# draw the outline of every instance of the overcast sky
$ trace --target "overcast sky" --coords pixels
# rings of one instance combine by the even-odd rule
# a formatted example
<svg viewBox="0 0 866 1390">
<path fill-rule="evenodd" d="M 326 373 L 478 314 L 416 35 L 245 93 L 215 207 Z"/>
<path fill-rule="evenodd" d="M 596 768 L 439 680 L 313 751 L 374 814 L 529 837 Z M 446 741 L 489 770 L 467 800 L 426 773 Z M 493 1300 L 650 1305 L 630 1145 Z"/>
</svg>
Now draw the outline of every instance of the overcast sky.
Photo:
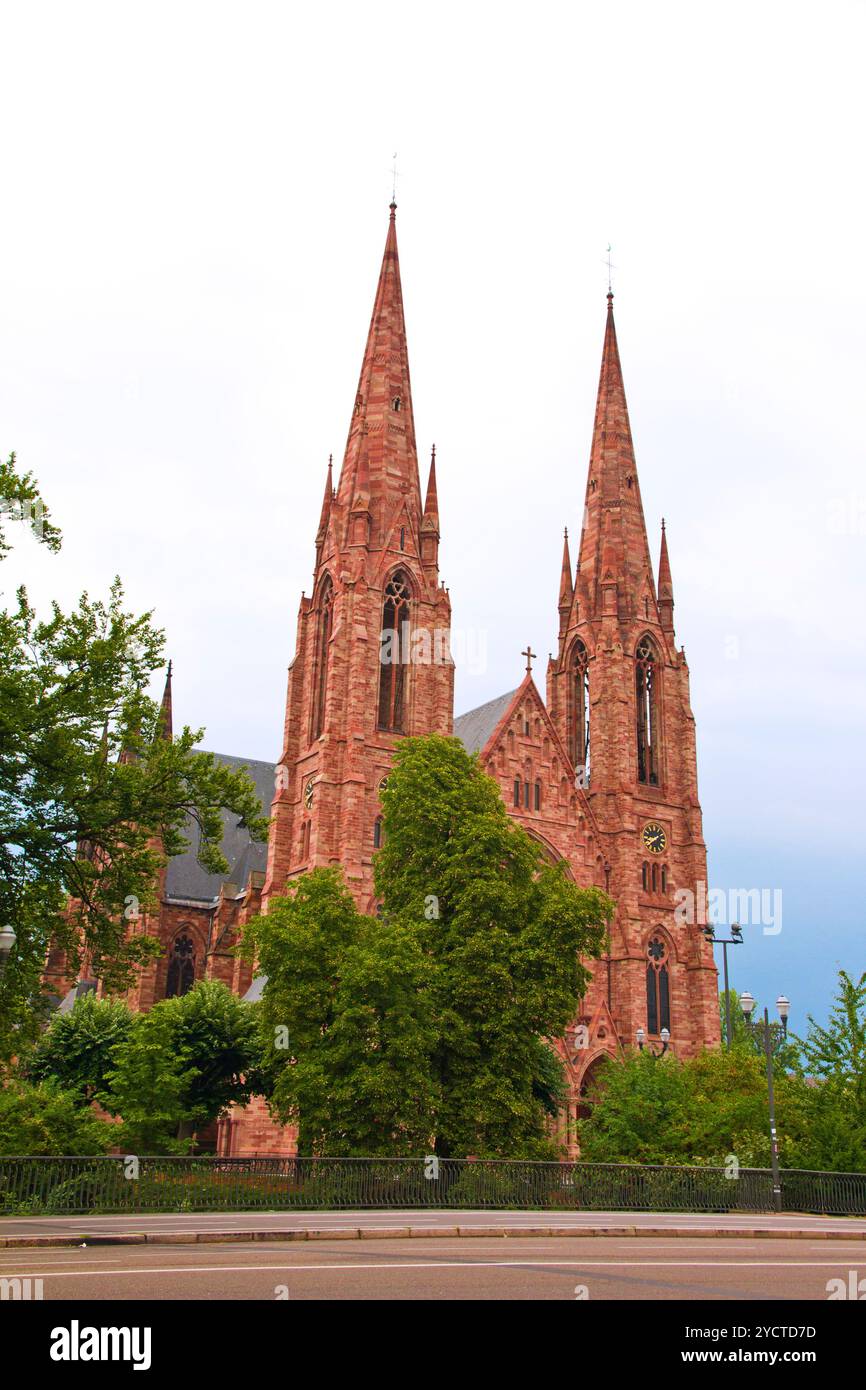
<svg viewBox="0 0 866 1390">
<path fill-rule="evenodd" d="M 23 577 L 40 604 L 103 592 L 120 572 L 133 608 L 155 608 L 175 664 L 175 719 L 206 727 L 206 747 L 259 759 L 277 757 L 300 591 L 309 587 L 327 455 L 342 456 L 387 224 L 393 150 L 398 151 L 398 227 L 419 451 L 436 441 L 442 526 L 441 566 L 458 626 L 487 640 L 483 670 L 457 672 L 457 713 L 518 684 L 526 640 L 545 657 L 555 642 L 562 527 L 579 530 L 604 324 L 607 244 L 611 242 L 618 332 L 652 552 L 667 518 L 678 631 L 690 662 L 711 885 L 784 890 L 783 931 L 746 930 L 750 943 L 732 955 L 733 983 L 770 1003 L 781 989 L 793 997 L 795 1026 L 826 1013 L 837 967 L 864 970 L 864 763 L 866 487 L 864 476 L 864 4 L 521 4 L 39 4 L 0 10 L 3 115 L 0 154 L 0 448 L 36 474 L 66 540 L 59 558 L 20 545 L 1 575 L 7 592 Z"/>
</svg>

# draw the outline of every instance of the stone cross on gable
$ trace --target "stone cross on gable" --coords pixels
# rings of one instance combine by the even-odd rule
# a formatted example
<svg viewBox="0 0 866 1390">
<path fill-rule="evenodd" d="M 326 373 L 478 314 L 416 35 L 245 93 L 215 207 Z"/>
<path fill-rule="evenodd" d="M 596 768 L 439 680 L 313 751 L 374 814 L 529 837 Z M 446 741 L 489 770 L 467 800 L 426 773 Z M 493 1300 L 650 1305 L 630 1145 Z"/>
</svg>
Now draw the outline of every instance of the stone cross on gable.
<svg viewBox="0 0 866 1390">
<path fill-rule="evenodd" d="M 527 648 L 520 653 L 526 657 L 526 670 L 527 674 L 531 673 L 533 657 L 534 658 L 538 655 L 531 650 L 531 645 L 528 644 Z"/>
</svg>

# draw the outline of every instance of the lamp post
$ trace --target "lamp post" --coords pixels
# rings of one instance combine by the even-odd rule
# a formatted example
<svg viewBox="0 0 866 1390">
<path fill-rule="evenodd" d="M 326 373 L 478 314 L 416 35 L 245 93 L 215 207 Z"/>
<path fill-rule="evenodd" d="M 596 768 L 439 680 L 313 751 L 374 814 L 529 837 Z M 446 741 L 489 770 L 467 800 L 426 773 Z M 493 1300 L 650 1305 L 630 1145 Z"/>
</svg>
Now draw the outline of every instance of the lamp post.
<svg viewBox="0 0 866 1390">
<path fill-rule="evenodd" d="M 653 1051 L 652 1048 L 649 1049 L 650 1055 L 657 1059 L 662 1056 L 667 1052 L 670 1040 L 670 1031 L 664 1027 L 659 1035 L 662 1043 L 662 1047 L 660 1052 Z M 642 1027 L 638 1027 L 636 1031 L 636 1042 L 639 1050 L 643 1051 L 646 1044 L 646 1035 L 645 1031 Z"/>
<path fill-rule="evenodd" d="M 3 974 L 10 954 L 14 946 L 16 939 L 16 934 L 13 928 L 7 926 L 0 929 L 0 977 Z"/>
<path fill-rule="evenodd" d="M 771 1022 L 769 1025 L 773 1052 L 775 1053 L 787 1038 L 787 1023 L 791 1005 L 787 996 L 780 994 L 775 1002 L 781 1023 Z M 747 1029 L 763 1052 L 764 1048 L 764 1022 L 760 1019 L 754 1022 L 750 1019 L 755 1007 L 755 1000 L 747 989 L 740 996 L 740 1004 Z"/>
<path fill-rule="evenodd" d="M 772 1062 L 773 1054 L 773 1039 L 769 1020 L 768 1009 L 764 1009 L 763 1023 L 751 1024 L 751 1015 L 755 1006 L 754 997 L 746 990 L 740 997 L 740 1002 L 747 1024 L 753 1031 L 753 1035 L 758 1036 L 762 1030 L 765 1056 L 768 1091 L 774 1207 L 778 1213 L 782 1208 L 782 1199 L 778 1150 L 778 1138 L 776 1129 Z M 787 1035 L 787 1021 L 790 1008 L 790 1000 L 784 995 L 780 994 L 775 1003 L 782 1022 L 781 1033 L 783 1040 Z"/>
<path fill-rule="evenodd" d="M 727 949 L 728 945 L 736 945 L 743 944 L 742 929 L 739 924 L 733 923 L 730 928 L 731 932 L 731 938 L 725 939 L 716 937 L 713 925 L 708 925 L 703 928 L 704 935 L 712 944 L 721 944 L 723 948 L 726 1031 L 726 1048 L 731 1049 L 731 1015 Z"/>
</svg>

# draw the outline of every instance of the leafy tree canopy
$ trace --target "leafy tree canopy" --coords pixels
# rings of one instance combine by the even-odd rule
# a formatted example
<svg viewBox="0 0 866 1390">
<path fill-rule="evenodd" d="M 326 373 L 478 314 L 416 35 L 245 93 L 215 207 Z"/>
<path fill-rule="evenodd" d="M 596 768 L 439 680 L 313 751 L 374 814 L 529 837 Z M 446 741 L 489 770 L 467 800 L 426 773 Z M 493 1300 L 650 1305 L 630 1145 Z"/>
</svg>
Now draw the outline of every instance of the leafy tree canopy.
<svg viewBox="0 0 866 1390">
<path fill-rule="evenodd" d="M 245 947 L 256 952 L 260 969 L 269 976 L 263 999 L 263 1032 L 267 1042 L 266 1064 L 274 1078 L 271 1105 L 282 1121 L 300 1124 L 299 1149 L 302 1153 L 379 1156 L 428 1148 L 440 1101 L 429 1063 L 438 1035 L 430 1004 L 430 967 L 417 932 L 396 923 L 368 918 L 359 912 L 337 869 L 318 869 L 304 876 L 286 897 L 270 901 L 268 914 L 248 924 Z"/>
<path fill-rule="evenodd" d="M 417 931 L 432 965 L 431 1002 L 440 1037 L 431 1063 L 442 1097 L 436 1128 L 436 1149 L 441 1154 L 550 1156 L 545 1108 L 532 1086 L 539 1081 L 539 1039 L 558 1037 L 573 1017 L 591 976 L 585 962 L 601 955 L 613 904 L 599 889 L 580 889 L 568 878 L 565 863 L 551 863 L 538 843 L 507 814 L 498 785 L 456 739 L 435 735 L 401 740 L 383 797 L 384 846 L 375 861 L 375 880 L 385 917 Z"/>
<path fill-rule="evenodd" d="M 154 905 L 159 867 L 187 846 L 184 830 L 189 817 L 194 822 L 199 860 L 211 872 L 225 872 L 228 866 L 220 850 L 223 808 L 237 814 L 255 839 L 263 839 L 267 826 L 251 779 L 194 750 L 204 731 L 185 728 L 174 739 L 163 737 L 158 705 L 145 694 L 162 661 L 164 638 L 149 613 L 139 617 L 126 610 L 120 581 L 115 581 L 105 602 L 85 595 L 68 614 L 55 604 L 47 618 L 39 619 L 21 588 L 14 604 L 0 611 L 0 925 L 13 927 L 17 940 L 0 984 L 0 1059 L 22 1053 L 38 1031 L 44 1010 L 40 980 L 50 941 L 70 953 L 72 974 L 86 957 L 89 972 L 112 991 L 122 990 L 158 948 L 139 915 Z M 0 477 L 0 499 L 35 491 L 35 484 L 7 463 Z M 54 547 L 60 535 L 43 527 L 43 541 Z"/>
<path fill-rule="evenodd" d="M 42 500 L 36 481 L 31 473 L 22 473 L 18 467 L 14 451 L 6 461 L 0 458 L 0 561 L 8 554 L 12 547 L 10 537 L 13 527 L 17 523 L 27 527 L 38 542 L 43 544 L 51 551 L 59 551 L 61 544 L 61 532 L 52 522 L 47 508 Z"/>
<path fill-rule="evenodd" d="M 124 1001 L 97 997 L 95 993 L 89 993 L 76 1001 L 68 1013 L 55 1013 L 34 1052 L 26 1061 L 26 1074 L 31 1081 L 51 1080 L 82 1104 L 88 1104 L 104 1090 L 108 1073 L 113 1068 L 115 1049 L 127 1042 L 132 1029 L 133 1014 Z"/>
<path fill-rule="evenodd" d="M 63 1090 L 51 1082 L 30 1083 L 14 1078 L 0 1088 L 0 1155 L 91 1155 L 103 1153 L 115 1145 L 118 1128 L 98 1117 L 91 1109 L 81 1107 L 78 1097 Z"/>
</svg>

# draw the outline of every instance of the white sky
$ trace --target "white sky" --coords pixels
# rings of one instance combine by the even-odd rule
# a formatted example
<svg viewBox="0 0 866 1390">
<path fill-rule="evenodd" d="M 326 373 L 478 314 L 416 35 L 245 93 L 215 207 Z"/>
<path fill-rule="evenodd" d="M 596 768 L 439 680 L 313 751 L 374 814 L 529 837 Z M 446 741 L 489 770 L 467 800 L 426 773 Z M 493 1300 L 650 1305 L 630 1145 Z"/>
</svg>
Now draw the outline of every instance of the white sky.
<svg viewBox="0 0 866 1390">
<path fill-rule="evenodd" d="M 419 448 L 437 442 L 442 523 L 441 572 L 451 591 L 456 627 L 485 635 L 487 669 L 458 674 L 457 713 L 516 685 L 527 639 L 544 657 L 554 643 L 562 525 L 578 535 L 604 323 L 605 248 L 612 241 L 618 331 L 653 556 L 661 514 L 667 518 L 679 637 L 688 651 L 699 730 L 701 785 L 713 883 L 785 888 L 785 930 L 745 948 L 733 982 L 764 999 L 784 988 L 801 1010 L 825 1011 L 836 963 L 863 970 L 864 607 L 866 531 L 862 396 L 864 375 L 863 4 L 438 4 L 6 4 L 0 8 L 3 119 L 0 146 L 0 448 L 34 471 L 66 539 L 60 558 L 19 547 L 1 575 L 7 591 L 24 578 L 38 602 L 104 592 L 119 571 L 133 608 L 155 607 L 175 662 L 175 717 L 207 728 L 206 746 L 251 757 L 276 757 L 300 591 L 309 584 L 327 454 L 341 459 L 387 224 L 391 155 L 398 150 L 398 225 Z"/>
</svg>

